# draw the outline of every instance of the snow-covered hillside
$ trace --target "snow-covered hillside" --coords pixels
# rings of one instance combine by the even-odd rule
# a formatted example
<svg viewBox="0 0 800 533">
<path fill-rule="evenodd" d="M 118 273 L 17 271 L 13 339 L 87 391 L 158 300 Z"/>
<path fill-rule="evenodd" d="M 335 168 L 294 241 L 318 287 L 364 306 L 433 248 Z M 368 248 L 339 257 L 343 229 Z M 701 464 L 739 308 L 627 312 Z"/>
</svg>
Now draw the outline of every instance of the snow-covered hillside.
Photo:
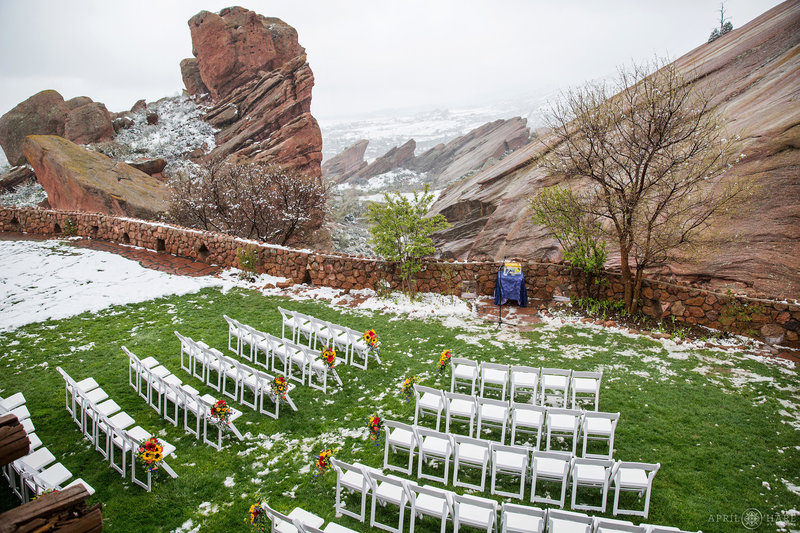
<svg viewBox="0 0 800 533">
<path fill-rule="evenodd" d="M 543 123 L 542 118 L 550 100 L 555 96 L 556 92 L 548 92 L 488 105 L 457 109 L 438 109 L 415 112 L 387 112 L 342 119 L 318 119 L 323 137 L 323 159 L 327 160 L 363 138 L 370 141 L 364 157 L 369 162 L 384 154 L 393 147 L 401 145 L 413 138 L 417 144 L 416 154 L 420 154 L 438 144 L 447 142 L 491 121 L 519 116 L 527 119 L 531 130 L 540 127 Z"/>
</svg>

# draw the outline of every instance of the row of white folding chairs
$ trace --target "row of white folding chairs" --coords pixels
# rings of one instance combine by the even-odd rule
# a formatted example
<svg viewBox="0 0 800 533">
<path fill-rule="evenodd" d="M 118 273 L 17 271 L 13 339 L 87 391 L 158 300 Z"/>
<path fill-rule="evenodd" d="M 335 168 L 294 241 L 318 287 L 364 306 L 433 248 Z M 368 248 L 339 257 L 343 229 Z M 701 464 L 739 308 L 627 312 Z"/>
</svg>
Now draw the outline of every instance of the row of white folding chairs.
<svg viewBox="0 0 800 533">
<path fill-rule="evenodd" d="M 429 516 L 442 521 L 441 530 L 445 530 L 447 520 L 451 520 L 456 533 L 462 525 L 485 529 L 488 533 L 495 531 L 497 526 L 498 501 L 471 495 L 460 495 L 450 490 L 420 485 L 392 474 L 385 475 L 381 470 L 356 463 L 351 464 L 332 458 L 332 464 L 337 474 L 336 499 L 336 513 L 346 515 L 362 522 L 366 522 L 366 500 L 371 493 L 370 527 L 397 533 L 404 532 L 406 504 L 411 508 L 409 531 L 413 533 L 416 517 Z M 592 517 L 585 514 L 553 509 L 546 510 L 539 508 L 505 502 L 500 507 L 500 531 L 507 533 L 542 533 L 546 531 L 556 533 L 655 533 L 680 532 L 676 529 L 650 525 L 635 526 L 632 522 L 606 518 Z M 379 521 L 376 512 L 378 503 L 385 509 L 388 503 L 398 508 L 397 526 Z M 349 510 L 343 497 L 343 489 L 361 498 L 359 502 L 353 502 L 356 511 Z"/>
<path fill-rule="evenodd" d="M 415 455 L 417 459 L 417 477 L 448 484 L 450 461 L 454 463 L 452 485 L 484 491 L 489 465 L 491 465 L 491 478 L 490 493 L 523 499 L 527 482 L 531 480 L 531 501 L 565 506 L 567 484 L 573 487 L 571 504 L 573 509 L 605 511 L 607 495 L 612 483 L 615 489 L 614 514 L 638 514 L 646 517 L 649 510 L 649 501 L 653 478 L 661 465 L 616 461 L 610 458 L 602 459 L 580 458 L 569 452 L 540 451 L 527 446 L 509 445 L 442 432 L 385 419 L 386 437 L 384 455 L 384 468 L 411 474 Z M 644 510 L 619 509 L 619 497 L 622 491 L 637 491 L 644 499 Z M 578 487 L 598 488 L 601 492 L 601 506 L 577 503 Z M 536 495 L 537 480 L 560 482 L 561 492 L 559 499 Z M 497 488 L 498 473 L 519 476 L 519 492 L 511 492 Z M 458 480 L 458 471 L 464 466 L 480 469 L 480 485 Z M 443 475 L 427 474 L 423 468 L 428 458 L 443 463 Z M 408 454 L 408 464 L 402 466 L 389 463 L 390 450 L 395 454 L 403 452 Z"/>
<path fill-rule="evenodd" d="M 276 372 L 281 371 L 287 378 L 320 390 L 327 393 L 328 377 L 329 373 L 340 387 L 342 382 L 335 368 L 331 368 L 321 360 L 321 351 L 305 346 L 262 332 L 223 315 L 229 326 L 229 349 L 253 363 L 261 366 L 268 371 Z M 250 347 L 249 354 L 245 353 L 243 347 L 247 343 Z M 260 361 L 259 353 L 264 355 L 264 363 Z M 277 361 L 281 363 L 282 369 L 276 366 Z M 231 342 L 236 338 L 236 346 Z M 295 368 L 299 372 L 299 376 L 294 372 Z"/>
<path fill-rule="evenodd" d="M 81 478 L 77 478 L 67 483 L 74 475 L 61 463 L 56 461 L 55 456 L 43 445 L 41 440 L 36 433 L 22 393 L 18 392 L 6 398 L 0 397 L 0 416 L 10 414 L 16 416 L 26 431 L 29 442 L 29 453 L 25 456 L 5 465 L 2 470 L 14 494 L 24 503 L 30 500 L 31 495 L 38 496 L 48 490 L 62 490 L 81 483 L 91 495 L 95 492 L 93 488 Z"/>
<path fill-rule="evenodd" d="M 446 432 L 458 427 L 454 422 L 468 425 L 468 436 L 473 436 L 473 429 L 476 425 L 475 436 L 480 437 L 482 430 L 487 426 L 500 429 L 499 443 L 504 443 L 509 418 L 511 422 L 510 444 L 517 444 L 517 434 L 531 435 L 535 440 L 534 449 L 541 449 L 543 432 L 545 437 L 544 448 L 550 451 L 554 438 L 571 439 L 572 453 L 576 453 L 579 441 L 583 440 L 582 457 L 610 458 L 613 453 L 615 432 L 620 414 L 539 406 L 526 403 L 506 401 L 472 396 L 465 394 L 445 391 L 415 384 L 415 405 L 414 424 L 419 425 L 428 414 L 436 419 L 435 429 L 439 431 L 441 420 L 444 414 Z M 596 453 L 588 449 L 589 441 L 601 441 L 607 444 L 607 452 Z"/>
<path fill-rule="evenodd" d="M 505 398 L 508 391 L 510 401 L 516 401 L 516 394 L 521 393 L 531 397 L 529 403 L 545 405 L 548 400 L 555 399 L 555 406 L 577 408 L 582 400 L 590 401 L 595 411 L 599 410 L 599 395 L 603 372 L 577 371 L 565 369 L 481 362 L 465 358 L 453 357 L 451 361 L 452 368 L 451 377 L 451 392 L 456 392 L 458 386 L 469 386 L 469 395 L 475 395 L 477 388 L 481 397 L 492 392 L 499 393 L 501 400 Z"/>
<path fill-rule="evenodd" d="M 152 472 L 146 468 L 146 481 L 140 480 L 136 474 L 136 458 L 140 444 L 154 435 L 140 426 L 135 426 L 135 420 L 120 408 L 97 383 L 92 377 L 77 382 L 61 368 L 56 368 L 65 381 L 65 399 L 66 409 L 84 434 L 115 470 L 125 477 L 128 465 L 130 465 L 131 481 L 149 491 L 152 487 Z M 172 478 L 178 478 L 177 474 L 164 460 L 176 450 L 175 446 L 159 438 L 163 446 L 163 458 L 158 465 Z M 119 464 L 114 455 L 118 449 L 120 453 Z"/>
<path fill-rule="evenodd" d="M 345 351 L 344 359 L 347 364 L 366 370 L 370 358 L 374 358 L 378 364 L 382 364 L 379 355 L 376 351 L 370 349 L 363 337 L 363 333 L 353 329 L 326 321 L 295 311 L 285 309 L 278 307 L 282 320 L 282 337 L 286 338 L 285 332 L 287 327 L 292 331 L 292 342 L 299 343 L 301 335 L 306 338 L 309 346 L 316 346 L 318 342 L 324 346 L 333 345 Z"/>
<path fill-rule="evenodd" d="M 281 403 L 285 401 L 294 412 L 298 410 L 290 395 L 295 386 L 287 381 L 287 390 L 284 399 L 277 398 L 272 392 L 271 385 L 275 378 L 269 374 L 227 357 L 217 350 L 209 347 L 204 343 L 182 335 L 176 331 L 175 334 L 181 342 L 181 368 L 224 395 L 239 401 L 247 407 L 276 419 L 279 417 Z M 271 401 L 273 409 L 265 409 L 265 399 Z M 230 381 L 233 385 L 233 393 L 229 392 L 227 385 Z M 210 380 L 213 372 L 218 376 L 216 381 Z M 251 393 L 252 401 L 248 401 L 248 393 Z"/>
<path fill-rule="evenodd" d="M 212 406 L 217 402 L 213 396 L 206 394 L 201 396 L 198 391 L 161 366 L 155 358 L 149 357 L 142 360 L 124 346 L 121 347 L 129 359 L 129 383 L 145 401 L 165 419 L 177 427 L 181 407 L 184 411 L 184 430 L 201 440 L 199 421 L 203 421 L 202 441 L 218 450 L 222 446 L 223 427 L 217 426 L 217 440 L 209 440 L 208 433 Z M 240 441 L 243 437 L 233 422 L 242 415 L 241 411 L 230 406 L 228 426 Z M 194 428 L 189 423 L 190 413 L 195 421 Z M 142 392 L 142 383 L 146 389 Z"/>
<path fill-rule="evenodd" d="M 333 522 L 329 522 L 323 529 L 324 519 L 299 507 L 295 507 L 288 515 L 277 511 L 271 507 L 267 502 L 262 502 L 261 506 L 271 521 L 271 531 L 283 533 L 359 533 L 356 531 Z"/>
</svg>

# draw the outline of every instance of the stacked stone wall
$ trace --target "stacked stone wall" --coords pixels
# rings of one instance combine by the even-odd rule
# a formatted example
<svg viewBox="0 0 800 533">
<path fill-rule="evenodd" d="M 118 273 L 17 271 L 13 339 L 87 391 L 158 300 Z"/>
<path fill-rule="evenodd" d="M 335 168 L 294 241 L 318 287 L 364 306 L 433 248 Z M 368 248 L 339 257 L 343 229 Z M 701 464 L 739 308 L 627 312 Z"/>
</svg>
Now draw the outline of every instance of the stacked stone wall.
<svg viewBox="0 0 800 533">
<path fill-rule="evenodd" d="M 237 252 L 242 249 L 254 251 L 258 256 L 262 272 L 291 279 L 294 283 L 308 283 L 345 290 L 377 289 L 382 282 L 393 288 L 400 287 L 399 271 L 393 263 L 374 258 L 292 249 L 238 238 L 227 235 L 153 222 L 88 213 L 26 208 L 0 208 L 0 231 L 50 235 L 73 233 L 78 236 L 136 246 L 227 267 L 237 267 Z M 800 331 L 800 305 L 796 302 L 754 298 L 645 279 L 642 288 L 642 311 L 655 318 L 672 318 L 689 323 L 736 332 L 771 341 L 779 339 L 789 345 L 797 345 Z M 419 291 L 461 295 L 464 291 L 490 296 L 494 291 L 497 272 L 502 263 L 492 261 L 464 262 L 431 259 L 424 262 L 416 285 Z M 582 283 L 567 264 L 523 262 L 529 300 L 535 303 L 546 303 L 559 296 L 566 297 L 579 293 Z M 605 297 L 621 299 L 624 292 L 618 273 L 606 272 Z"/>
</svg>

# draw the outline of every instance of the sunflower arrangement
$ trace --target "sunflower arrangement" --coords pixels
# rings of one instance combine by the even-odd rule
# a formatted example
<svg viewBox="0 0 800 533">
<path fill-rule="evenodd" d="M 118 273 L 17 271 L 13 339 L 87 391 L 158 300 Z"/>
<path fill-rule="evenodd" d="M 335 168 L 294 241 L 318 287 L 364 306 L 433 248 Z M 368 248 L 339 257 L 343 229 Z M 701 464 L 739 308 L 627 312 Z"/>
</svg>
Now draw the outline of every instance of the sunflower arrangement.
<svg viewBox="0 0 800 533">
<path fill-rule="evenodd" d="M 331 460 L 332 452 L 330 449 L 326 449 L 315 457 L 315 467 L 317 471 L 314 476 L 324 476 L 327 472 L 331 465 Z"/>
<path fill-rule="evenodd" d="M 379 343 L 377 335 L 374 329 L 369 329 L 363 333 L 363 338 L 367 345 L 370 350 L 379 353 Z"/>
<path fill-rule="evenodd" d="M 330 369 L 334 369 L 336 358 L 336 350 L 332 347 L 325 347 L 322 351 L 322 358 L 324 362 Z"/>
<path fill-rule="evenodd" d="M 212 422 L 220 427 L 227 426 L 229 425 L 230 411 L 230 407 L 228 407 L 225 400 L 220 399 L 210 408 L 210 418 Z"/>
<path fill-rule="evenodd" d="M 163 444 L 159 441 L 157 437 L 153 436 L 144 441 L 139 445 L 137 457 L 144 465 L 146 470 L 152 473 L 158 473 L 159 464 L 163 459 Z"/>
<path fill-rule="evenodd" d="M 446 350 L 442 352 L 442 353 L 438 362 L 438 367 L 437 369 L 439 373 L 443 373 L 445 369 L 450 363 L 452 354 L 450 350 Z"/>
<path fill-rule="evenodd" d="M 412 376 L 405 379 L 401 386 L 402 391 L 405 396 L 405 401 L 408 402 L 410 401 L 414 394 L 414 385 L 418 380 L 417 376 Z"/>
<path fill-rule="evenodd" d="M 371 440 L 376 441 L 376 446 L 380 445 L 379 444 L 380 434 L 382 429 L 383 423 L 382 419 L 376 415 L 372 415 L 369 420 L 368 424 L 368 428 Z"/>
<path fill-rule="evenodd" d="M 271 390 L 273 394 L 277 399 L 282 400 L 286 400 L 286 395 L 288 391 L 288 385 L 287 381 L 285 377 L 279 374 L 270 384 Z"/>
<path fill-rule="evenodd" d="M 265 533 L 271 529 L 271 527 L 268 521 L 268 517 L 262 505 L 262 500 L 258 497 L 256 497 L 256 502 L 250 506 L 249 513 L 249 520 L 252 527 L 259 532 Z"/>
</svg>

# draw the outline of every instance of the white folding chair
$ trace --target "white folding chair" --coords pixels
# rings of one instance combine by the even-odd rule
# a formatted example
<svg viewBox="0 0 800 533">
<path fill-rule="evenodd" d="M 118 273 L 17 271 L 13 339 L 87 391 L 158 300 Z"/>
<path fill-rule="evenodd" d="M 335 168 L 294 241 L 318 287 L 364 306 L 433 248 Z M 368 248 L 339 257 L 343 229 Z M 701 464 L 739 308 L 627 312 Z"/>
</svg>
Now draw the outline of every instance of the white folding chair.
<svg viewBox="0 0 800 533">
<path fill-rule="evenodd" d="M 510 388 L 510 400 L 513 402 L 517 401 L 516 397 L 517 393 L 530 394 L 530 399 L 529 404 L 536 404 L 538 399 L 539 374 L 540 370 L 538 367 L 533 367 L 521 365 L 511 365 L 509 374 Z"/>
<path fill-rule="evenodd" d="M 613 453 L 615 432 L 620 413 L 609 413 L 590 411 L 585 411 L 581 422 L 579 435 L 582 440 L 582 456 L 596 458 L 612 458 Z M 605 443 L 607 447 L 607 453 L 590 453 L 587 448 L 590 441 L 601 441 Z"/>
<path fill-rule="evenodd" d="M 582 409 L 581 401 L 589 400 L 593 405 L 593 411 L 599 411 L 599 397 L 602 378 L 602 372 L 577 371 L 573 371 L 571 378 L 570 388 L 571 394 L 571 409 Z"/>
<path fill-rule="evenodd" d="M 509 402 L 487 398 L 477 398 L 478 412 L 478 419 L 476 437 L 482 438 L 481 430 L 485 426 L 497 427 L 501 429 L 501 436 L 497 441 L 501 443 L 505 442 L 506 427 L 509 416 Z"/>
<path fill-rule="evenodd" d="M 163 415 L 164 419 L 172 423 L 176 428 L 178 423 L 180 408 L 184 407 L 186 400 L 186 392 L 181 388 L 182 384 L 166 383 L 166 387 L 164 392 Z M 172 404 L 172 409 L 170 409 L 170 401 Z"/>
<path fill-rule="evenodd" d="M 453 484 L 456 487 L 463 487 L 478 490 L 483 492 L 485 488 L 485 482 L 487 470 L 490 463 L 491 453 L 489 441 L 458 435 L 453 435 L 454 457 Z M 480 470 L 480 484 L 469 483 L 458 479 L 459 470 L 463 470 L 465 467 L 476 468 Z"/>
<path fill-rule="evenodd" d="M 615 491 L 613 513 L 615 515 L 620 514 L 640 516 L 647 518 L 649 511 L 649 504 L 653 478 L 660 468 L 660 463 L 653 464 L 647 463 L 618 461 L 614 466 L 611 478 Z M 621 491 L 633 492 L 637 493 L 640 499 L 644 499 L 643 510 L 625 509 L 618 506 Z"/>
<path fill-rule="evenodd" d="M 578 437 L 582 415 L 581 411 L 557 408 L 548 408 L 546 418 L 546 427 L 547 433 L 546 448 L 549 452 L 552 448 L 554 438 L 571 439 L 571 452 L 573 455 L 576 453 Z"/>
<path fill-rule="evenodd" d="M 26 401 L 22 392 L 17 392 L 6 398 L 0 399 L 0 409 L 4 409 L 10 411 L 20 406 L 25 404 Z"/>
<path fill-rule="evenodd" d="M 328 337 L 328 345 L 332 346 L 343 353 L 342 358 L 345 363 L 349 364 L 348 360 L 349 350 L 349 344 L 348 340 L 349 336 L 347 330 L 342 326 L 329 322 L 327 323 Z"/>
<path fill-rule="evenodd" d="M 222 315 L 228 326 L 228 350 L 233 352 L 240 356 L 243 354 L 242 338 L 243 332 L 241 328 L 241 324 L 237 321 L 224 314 Z M 234 338 L 235 340 L 235 348 L 233 345 Z"/>
<path fill-rule="evenodd" d="M 532 481 L 530 501 L 534 503 L 543 503 L 557 505 L 562 508 L 564 507 L 569 473 L 573 455 L 569 453 L 558 452 L 534 451 L 532 456 L 531 465 L 531 473 Z M 560 483 L 561 493 L 559 498 L 553 498 L 546 495 L 542 496 L 537 495 L 537 483 L 542 481 L 547 482 Z"/>
<path fill-rule="evenodd" d="M 544 509 L 505 502 L 503 502 L 501 509 L 501 533 L 543 533 L 546 522 L 546 512 Z"/>
<path fill-rule="evenodd" d="M 570 468 L 571 472 L 572 492 L 571 509 L 588 510 L 605 512 L 607 497 L 612 469 L 615 463 L 610 459 L 573 458 Z M 594 505 L 583 503 L 578 503 L 578 492 L 581 487 L 592 489 L 599 489 L 601 494 L 601 501 L 600 505 Z"/>
<path fill-rule="evenodd" d="M 180 365 L 181 369 L 190 374 L 192 373 L 193 364 L 193 360 L 195 353 L 193 342 L 176 331 L 173 332 L 179 340 L 180 343 L 181 355 Z"/>
<path fill-rule="evenodd" d="M 251 341 L 251 353 L 250 360 L 254 365 L 258 365 L 265 370 L 270 370 L 271 346 L 267 339 L 267 334 L 264 333 L 248 326 L 249 331 L 248 334 Z M 263 354 L 263 363 L 260 359 L 260 354 Z"/>
<path fill-rule="evenodd" d="M 435 415 L 436 419 L 436 424 L 435 428 L 438 432 L 440 425 L 441 416 L 445 408 L 445 400 L 442 390 L 415 384 L 414 391 L 416 400 L 415 404 L 414 425 L 419 425 L 421 418 L 426 415 Z"/>
<path fill-rule="evenodd" d="M 457 387 L 464 384 L 468 385 L 470 389 L 469 395 L 474 396 L 479 373 L 478 368 L 478 362 L 470 359 L 457 357 L 451 357 L 451 364 L 452 369 L 451 376 L 451 392 L 457 392 Z"/>
<path fill-rule="evenodd" d="M 297 321 L 294 311 L 284 309 L 278 306 L 277 309 L 281 315 L 282 321 L 282 329 L 281 336 L 285 339 L 290 338 L 293 343 L 297 335 L 296 330 Z M 286 331 L 287 327 L 291 332 L 291 337 L 286 337 Z"/>
<path fill-rule="evenodd" d="M 286 344 L 291 342 L 285 339 L 279 339 L 271 335 L 267 335 L 265 340 L 270 345 L 271 355 L 271 372 L 286 375 L 288 374 L 289 358 L 289 350 L 287 350 Z M 280 363 L 281 367 L 277 367 L 277 363 Z"/>
<path fill-rule="evenodd" d="M 284 350 L 287 358 L 288 370 L 286 376 L 287 380 L 293 380 L 298 381 L 301 385 L 306 383 L 306 378 L 310 363 L 305 346 L 293 343 L 284 342 Z M 296 368 L 300 377 L 292 370 Z"/>
<path fill-rule="evenodd" d="M 324 519 L 299 507 L 295 507 L 288 515 L 279 512 L 270 507 L 266 502 L 262 502 L 262 507 L 271 520 L 273 533 L 298 533 L 298 528 L 295 521 L 298 521 L 305 526 L 320 528 L 324 522 Z"/>
<path fill-rule="evenodd" d="M 595 517 L 593 523 L 593 533 L 647 533 L 648 530 L 646 525 L 635 525 L 631 522 L 612 519 Z"/>
<path fill-rule="evenodd" d="M 548 533 L 591 533 L 592 525 L 592 517 L 581 513 L 552 509 L 548 509 L 547 516 L 547 529 Z"/>
<path fill-rule="evenodd" d="M 198 439 L 200 438 L 200 422 L 208 415 L 206 405 L 201 399 L 197 391 L 188 385 L 183 385 L 182 390 L 186 393 L 184 407 L 184 429 Z M 194 426 L 189 425 L 190 416 L 194 417 Z"/>
<path fill-rule="evenodd" d="M 170 371 L 162 365 L 158 365 L 145 371 L 145 377 L 146 385 L 148 389 L 146 394 L 148 403 L 158 414 L 161 414 L 163 393 L 164 391 L 163 380 L 172 375 Z"/>
<path fill-rule="evenodd" d="M 248 366 L 234 359 L 223 356 L 223 360 L 227 365 L 222 375 L 221 392 L 224 395 L 234 400 L 238 400 L 240 396 L 240 388 L 242 383 L 247 376 L 252 375 Z M 229 381 L 233 383 L 233 391 L 232 393 L 227 390 Z"/>
<path fill-rule="evenodd" d="M 307 346 L 311 347 L 314 339 L 314 328 L 312 323 L 313 317 L 310 316 L 297 311 L 295 311 L 295 325 L 296 337 L 294 341 L 297 344 L 301 344 L 301 335 L 307 339 Z"/>
<path fill-rule="evenodd" d="M 206 368 L 206 385 L 212 388 L 217 392 L 221 391 L 223 377 L 227 375 L 235 377 L 236 371 L 231 359 L 225 356 L 218 350 L 212 348 L 205 352 L 209 356 Z M 212 378 L 216 374 L 216 379 Z"/>
<path fill-rule="evenodd" d="M 418 460 L 418 478 L 438 481 L 444 484 L 448 484 L 449 471 L 449 467 L 453 454 L 453 444 L 451 436 L 449 434 L 418 426 L 414 428 L 418 444 L 419 455 Z M 441 460 L 443 464 L 443 474 L 440 476 L 424 473 L 423 468 L 429 458 Z"/>
<path fill-rule="evenodd" d="M 308 345 L 316 350 L 318 344 L 321 344 L 327 347 L 331 334 L 328 329 L 328 322 L 310 316 L 310 320 L 313 338 L 313 342 Z"/>
<path fill-rule="evenodd" d="M 540 404 L 546 407 L 548 399 L 555 399 L 554 407 L 567 408 L 567 396 L 570 382 L 571 370 L 542 367 L 540 375 Z"/>
<path fill-rule="evenodd" d="M 524 446 L 509 446 L 497 443 L 491 443 L 492 476 L 491 485 L 491 494 L 523 499 L 529 463 L 529 449 Z M 498 474 L 506 474 L 520 477 L 519 492 L 504 491 L 497 488 L 497 480 Z"/>
<path fill-rule="evenodd" d="M 363 370 L 367 370 L 368 362 L 370 357 L 375 357 L 378 363 L 380 364 L 380 357 L 370 349 L 363 337 L 363 333 L 349 328 L 344 328 L 348 336 L 348 344 L 350 348 L 350 364 Z M 363 358 L 363 363 L 359 362 Z"/>
<path fill-rule="evenodd" d="M 517 444 L 516 437 L 518 433 L 533 435 L 535 439 L 534 443 L 530 447 L 537 450 L 540 449 L 542 430 L 545 424 L 546 410 L 544 407 L 526 403 L 512 402 L 511 445 Z"/>
<path fill-rule="evenodd" d="M 349 516 L 358 520 L 363 523 L 366 517 L 366 508 L 367 496 L 371 487 L 364 470 L 370 468 L 357 463 L 352 464 L 337 460 L 336 458 L 331 458 L 331 464 L 337 476 L 336 487 L 336 495 L 335 510 L 337 516 L 344 515 Z M 360 512 L 349 511 L 343 503 L 342 489 L 346 489 L 351 494 L 360 494 Z"/>
<path fill-rule="evenodd" d="M 446 530 L 447 520 L 452 518 L 453 514 L 453 510 L 448 491 L 429 486 L 421 486 L 409 481 L 408 488 L 411 507 L 410 532 L 414 531 L 416 519 L 418 517 L 429 516 L 441 520 L 441 533 L 445 533 Z"/>
<path fill-rule="evenodd" d="M 485 362 L 481 362 L 480 367 L 480 378 L 481 382 L 480 389 L 480 396 L 485 397 L 487 389 L 500 392 L 500 401 L 505 399 L 509 376 L 509 366 L 505 364 L 501 364 Z"/>
<path fill-rule="evenodd" d="M 140 480 L 136 473 L 137 467 L 137 462 L 135 459 L 131 461 L 131 481 L 135 484 L 140 486 L 150 492 L 152 489 L 152 471 L 145 469 L 146 475 L 146 480 Z M 163 457 L 160 463 L 160 469 L 162 469 L 172 478 L 178 477 L 165 461 L 166 458 L 176 450 L 175 446 L 162 439 L 159 439 L 163 447 Z M 133 442 L 133 449 L 135 450 L 139 443 L 150 437 L 149 433 L 138 425 L 129 431 L 123 431 Z"/>
<path fill-rule="evenodd" d="M 407 475 L 411 475 L 415 451 L 418 446 L 417 436 L 413 428 L 406 424 L 386 419 L 384 419 L 385 440 L 384 461 L 383 470 L 392 470 L 402 472 Z M 407 467 L 402 467 L 389 463 L 389 453 L 390 447 L 394 455 L 401 451 L 408 453 L 409 457 Z"/>
<path fill-rule="evenodd" d="M 453 519 L 454 533 L 458 532 L 461 525 L 484 529 L 488 533 L 496 531 L 498 505 L 496 501 L 482 497 L 465 494 L 461 495 L 455 493 L 446 494 L 451 498 L 451 505 L 453 509 Z"/>
<path fill-rule="evenodd" d="M 409 500 L 409 494 L 406 486 L 407 482 L 399 477 L 392 475 L 387 476 L 373 470 L 369 470 L 364 472 L 371 489 L 372 495 L 370 522 L 370 527 L 377 528 L 394 533 L 402 533 L 404 521 L 405 507 Z M 398 507 L 399 518 L 397 527 L 381 522 L 376 517 L 376 511 L 378 502 L 384 510 L 388 504 Z"/>
<path fill-rule="evenodd" d="M 105 459 L 109 459 L 110 448 L 113 435 L 113 429 L 122 430 L 128 429 L 135 424 L 135 420 L 123 410 L 109 417 L 100 415 L 98 419 L 97 432 L 97 436 L 95 446 L 96 450 L 100 452 Z M 100 436 L 101 432 L 104 438 L 101 442 Z"/>
<path fill-rule="evenodd" d="M 467 434 L 470 438 L 473 434 L 473 430 L 477 413 L 477 403 L 474 396 L 451 392 L 444 391 L 445 401 L 445 411 L 446 417 L 445 432 L 450 432 L 455 433 L 452 427 L 453 421 L 467 423 L 469 430 Z"/>
</svg>

